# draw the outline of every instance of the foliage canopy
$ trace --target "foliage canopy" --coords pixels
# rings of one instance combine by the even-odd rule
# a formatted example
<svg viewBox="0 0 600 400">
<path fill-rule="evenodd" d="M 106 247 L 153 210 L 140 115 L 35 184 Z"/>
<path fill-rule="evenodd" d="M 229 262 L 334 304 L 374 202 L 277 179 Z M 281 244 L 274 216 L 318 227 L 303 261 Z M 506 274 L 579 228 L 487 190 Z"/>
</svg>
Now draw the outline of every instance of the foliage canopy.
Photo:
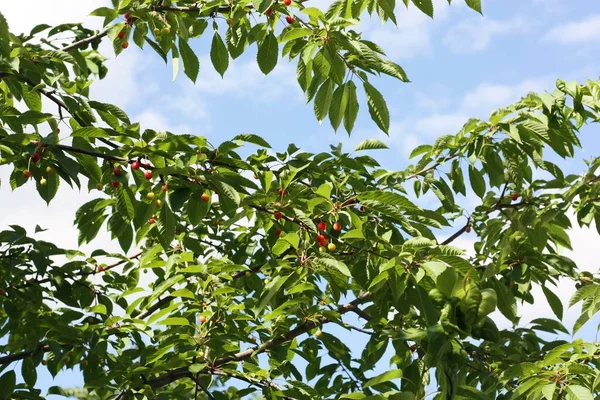
<svg viewBox="0 0 600 400">
<path fill-rule="evenodd" d="M 79 24 L 35 27 L 28 35 L 14 35 L 0 14 L 0 166 L 11 169 L 10 188 L 35 184 L 41 198 L 50 203 L 58 191 L 82 186 L 98 195 L 74 214 L 80 243 L 92 243 L 101 229 L 108 229 L 123 251 L 114 255 L 100 249 L 88 254 L 38 240 L 17 225 L 0 231 L 0 330 L 7 343 L 0 346 L 0 397 L 41 400 L 44 394 L 36 388 L 38 368 L 46 368 L 54 375 L 64 368 L 81 368 L 87 392 L 99 399 L 239 399 L 259 392 L 268 399 L 423 399 L 428 388 L 436 387 L 435 399 L 591 399 L 600 395 L 599 344 L 580 341 L 546 340 L 539 333 L 569 333 L 560 322 L 565 311 L 553 288 L 561 278 L 577 281 L 578 289 L 570 304 L 584 304 L 574 332 L 600 310 L 599 276 L 581 272 L 560 250 L 572 248 L 567 230 L 574 224 L 600 227 L 600 157 L 587 160 L 588 170 L 580 175 L 565 175 L 549 158 L 575 158 L 581 126 L 600 121 L 600 81 L 580 84 L 558 80 L 555 93 L 530 94 L 514 104 L 493 112 L 488 120 L 470 119 L 459 132 L 413 150 L 414 165 L 402 171 L 386 171 L 367 151 L 387 148 L 378 140 L 363 141 L 352 153 L 335 146 L 315 155 L 293 146 L 277 152 L 261 136 L 243 133 L 214 147 L 203 137 L 140 128 L 120 107 L 89 99 L 89 86 L 108 73 L 98 47 L 101 40 L 111 40 L 118 55 L 131 40 L 140 48 L 149 48 L 195 81 L 202 76 L 191 42 L 213 29 L 209 60 L 222 76 L 231 62 L 256 43 L 257 63 L 266 75 L 275 68 L 281 55 L 297 62 L 297 80 L 320 121 L 328 118 L 333 128 L 352 131 L 360 106 L 357 93 L 361 88 L 372 120 L 387 133 L 391 114 L 372 77 L 382 74 L 409 81 L 402 67 L 385 58 L 385 51 L 353 29 L 366 13 L 394 23 L 400 8 L 393 0 L 337 0 L 324 10 L 295 3 L 256 0 L 191 2 L 113 0 L 113 7 L 101 7 L 92 14 L 104 18 L 104 29 L 96 33 Z M 499 329 L 490 315 L 496 310 L 517 325 L 517 304 L 535 302 L 530 289 L 539 284 L 557 319 L 538 318 L 527 328 Z M 327 331 L 332 325 L 370 338 L 362 353 Z M 473 255 L 451 245 L 459 236 L 470 233 L 476 237 Z M 455 201 L 455 195 L 476 195 L 481 204 L 469 211 Z M 386 373 L 372 373 L 389 348 L 393 350 Z M 412 0 L 413 5 L 433 17 L 432 0 Z M 435 206 L 423 208 L 416 199 L 433 194 Z M 443 240 L 439 231 L 455 226 L 456 232 Z M 471 8 L 481 13 L 480 0 L 465 0 Z M 52 387 L 48 394 L 69 394 L 64 388 Z M 14 367 L 19 361 L 22 381 L 18 383 Z M 56 35 L 70 32 L 68 44 Z M 356 315 L 357 324 L 348 324 L 347 315 Z"/>
</svg>

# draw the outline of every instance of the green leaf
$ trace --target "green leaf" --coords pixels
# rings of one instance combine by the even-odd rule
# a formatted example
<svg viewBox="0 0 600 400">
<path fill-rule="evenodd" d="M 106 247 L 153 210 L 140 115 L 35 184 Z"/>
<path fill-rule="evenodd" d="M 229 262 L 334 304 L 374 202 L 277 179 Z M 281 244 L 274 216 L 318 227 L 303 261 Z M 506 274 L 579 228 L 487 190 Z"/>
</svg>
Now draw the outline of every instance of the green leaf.
<svg viewBox="0 0 600 400">
<path fill-rule="evenodd" d="M 231 140 L 239 140 L 250 143 L 267 148 L 271 148 L 271 146 L 265 139 L 260 136 L 253 134 L 241 134 L 236 136 Z"/>
<path fill-rule="evenodd" d="M 302 27 L 300 28 L 293 28 L 289 30 L 286 31 L 283 35 L 280 42 L 283 43 L 303 37 L 312 35 L 313 31 L 312 29 Z"/>
<path fill-rule="evenodd" d="M 185 318 L 179 317 L 170 317 L 158 322 L 157 324 L 159 325 L 174 326 L 186 326 L 190 325 L 189 321 Z"/>
<path fill-rule="evenodd" d="M 180 37 L 179 40 L 179 49 L 183 64 L 185 74 L 189 77 L 191 81 L 195 83 L 199 72 L 199 67 L 200 67 L 198 58 L 187 42 Z"/>
<path fill-rule="evenodd" d="M 14 371 L 10 370 L 0 377 L 0 387 L 2 390 L 0 394 L 0 399 L 8 399 L 13 396 L 9 396 L 13 393 L 16 383 L 16 375 Z"/>
<path fill-rule="evenodd" d="M 412 0 L 416 7 L 430 17 L 433 18 L 434 14 L 434 10 L 433 1 L 431 0 Z"/>
<path fill-rule="evenodd" d="M 25 358 L 23 362 L 21 369 L 21 373 L 25 382 L 28 387 L 32 388 L 35 386 L 37 379 L 37 372 L 33 363 L 30 358 Z"/>
<path fill-rule="evenodd" d="M 368 82 L 364 82 L 363 86 L 366 94 L 369 112 L 372 118 L 381 130 L 388 134 L 389 132 L 390 117 L 386 102 L 380 92 Z"/>
<path fill-rule="evenodd" d="M 413 203 L 407 198 L 397 193 L 377 190 L 372 191 L 368 191 L 361 193 L 357 196 L 360 201 L 366 201 L 370 200 L 375 201 L 386 204 L 394 205 L 406 210 L 417 211 L 421 209 Z"/>
<path fill-rule="evenodd" d="M 215 32 L 213 38 L 211 47 L 210 56 L 212 63 L 216 71 L 223 77 L 225 72 L 228 68 L 229 62 L 229 54 L 227 50 L 226 46 L 218 32 Z"/>
<path fill-rule="evenodd" d="M 160 214 L 160 224 L 159 228 L 161 243 L 163 246 L 164 250 L 169 250 L 171 242 L 172 242 L 175 235 L 176 223 L 175 215 L 167 203 L 166 201 L 162 206 Z"/>
<path fill-rule="evenodd" d="M 59 174 L 57 173 L 46 174 L 46 184 L 41 186 L 40 181 L 36 181 L 36 186 L 37 190 L 41 197 L 45 200 L 48 205 L 53 198 L 54 198 L 57 192 L 60 183 Z"/>
<path fill-rule="evenodd" d="M 351 277 L 351 273 L 347 265 L 340 261 L 330 258 L 326 258 L 320 257 L 322 258 L 315 258 L 316 262 L 322 265 L 330 268 L 334 268 L 341 272 L 344 276 Z"/>
<path fill-rule="evenodd" d="M 366 388 L 393 380 L 402 378 L 403 374 L 402 375 L 402 370 L 394 369 L 395 370 L 388 371 L 366 381 L 362 386 Z"/>
<path fill-rule="evenodd" d="M 109 138 L 109 136 L 104 129 L 93 127 L 82 127 L 84 128 L 75 129 L 71 135 L 75 137 L 80 137 L 88 139 L 91 138 Z"/>
<path fill-rule="evenodd" d="M 116 191 L 116 206 L 117 210 L 126 221 L 132 220 L 135 214 L 134 201 L 133 194 L 129 188 L 127 187 Z"/>
<path fill-rule="evenodd" d="M 567 392 L 571 395 L 573 399 L 582 400 L 593 400 L 594 398 L 593 394 L 591 392 L 588 388 L 578 385 L 569 385 L 565 388 L 567 388 Z"/>
<path fill-rule="evenodd" d="M 333 94 L 329 111 L 329 116 L 330 122 L 335 132 L 337 131 L 341 123 L 348 104 L 348 88 L 347 84 L 343 84 L 345 85 L 338 86 L 333 93 Z"/>
<path fill-rule="evenodd" d="M 485 195 L 486 189 L 486 185 L 481 172 L 471 165 L 469 165 L 469 179 L 473 190 L 477 196 L 481 198 Z"/>
<path fill-rule="evenodd" d="M 255 311 L 256 316 L 264 309 L 275 294 L 279 293 L 281 288 L 285 283 L 291 275 L 285 275 L 283 276 L 277 276 L 267 285 L 265 289 L 268 289 L 267 293 L 263 297 L 258 307 Z"/>
<path fill-rule="evenodd" d="M 258 48 L 257 57 L 257 62 L 259 67 L 262 72 L 266 75 L 272 71 L 277 64 L 278 58 L 278 44 L 277 39 L 273 32 L 269 32 L 269 34 L 265 38 L 260 44 Z"/>
<path fill-rule="evenodd" d="M 542 285 L 542 289 L 545 296 L 552 310 L 558 319 L 562 321 L 563 315 L 563 305 L 559 297 L 551 290 L 544 285 Z"/>
<path fill-rule="evenodd" d="M 356 146 L 355 151 L 371 150 L 380 149 L 389 149 L 389 148 L 386 144 L 379 140 L 375 139 L 368 139 L 363 141 Z"/>
<path fill-rule="evenodd" d="M 314 102 L 314 112 L 316 117 L 319 122 L 322 122 L 328 114 L 332 99 L 333 89 L 333 83 L 331 80 L 327 79 L 322 85 L 319 89 L 316 95 Z"/>
<path fill-rule="evenodd" d="M 348 103 L 344 115 L 344 126 L 349 135 L 353 129 L 358 114 L 359 108 L 359 104 L 357 98 L 356 90 L 356 86 L 353 81 L 348 81 L 346 84 L 348 88 Z"/>
<path fill-rule="evenodd" d="M 481 0 L 465 0 L 466 4 L 472 9 L 478 12 L 483 15 L 482 11 Z"/>
</svg>

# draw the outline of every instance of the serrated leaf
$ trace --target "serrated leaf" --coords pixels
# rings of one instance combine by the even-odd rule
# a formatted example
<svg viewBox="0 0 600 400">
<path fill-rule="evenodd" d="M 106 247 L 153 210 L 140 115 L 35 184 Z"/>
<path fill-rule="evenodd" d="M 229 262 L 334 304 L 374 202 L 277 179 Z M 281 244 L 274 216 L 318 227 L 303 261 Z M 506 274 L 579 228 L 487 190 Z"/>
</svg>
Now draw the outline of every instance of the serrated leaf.
<svg viewBox="0 0 600 400">
<path fill-rule="evenodd" d="M 71 135 L 75 137 L 90 138 L 109 138 L 109 136 L 104 129 L 93 127 L 82 127 L 84 128 L 75 129 Z"/>
<path fill-rule="evenodd" d="M 322 265 L 330 268 L 334 268 L 341 272 L 344 276 L 351 277 L 351 273 L 347 265 L 340 261 L 334 259 L 328 258 L 318 258 L 317 257 L 316 262 Z"/>
<path fill-rule="evenodd" d="M 216 71 L 223 77 L 225 72 L 228 68 L 229 62 L 229 54 L 227 50 L 226 46 L 218 32 L 215 32 L 212 42 L 210 54 L 211 61 Z"/>
<path fill-rule="evenodd" d="M 328 79 L 322 85 L 317 92 L 314 102 L 314 112 L 316 117 L 319 122 L 322 122 L 328 114 L 332 99 L 333 89 L 333 82 Z"/>
<path fill-rule="evenodd" d="M 477 196 L 481 198 L 485 195 L 486 189 L 486 185 L 483 177 L 480 171 L 473 166 L 469 164 L 469 179 L 473 190 Z"/>
<path fill-rule="evenodd" d="M 481 4 L 481 0 L 465 0 L 466 4 L 472 9 L 478 12 L 483 15 L 482 10 Z"/>
<path fill-rule="evenodd" d="M 434 14 L 434 10 L 433 1 L 431 0 L 412 0 L 412 1 L 418 9 L 419 9 L 424 13 L 430 17 L 433 18 Z"/>
<path fill-rule="evenodd" d="M 189 77 L 191 81 L 195 83 L 199 72 L 199 67 L 200 67 L 198 58 L 187 42 L 180 37 L 179 40 L 179 49 L 183 64 L 185 74 Z"/>
<path fill-rule="evenodd" d="M 281 39 L 281 43 L 283 43 L 303 37 L 307 36 L 312 35 L 313 32 L 312 29 L 302 27 L 300 28 L 293 28 L 289 30 L 286 31 L 283 35 Z"/>
<path fill-rule="evenodd" d="M 278 44 L 277 39 L 273 32 L 269 32 L 269 33 L 260 44 L 258 48 L 257 57 L 257 62 L 259 67 L 262 72 L 266 75 L 272 71 L 277 64 L 278 60 Z"/>
<path fill-rule="evenodd" d="M 542 285 L 542 289 L 545 296 L 552 310 L 558 319 L 562 321 L 563 315 L 563 305 L 559 297 L 551 290 L 544 285 Z"/>
<path fill-rule="evenodd" d="M 329 112 L 329 116 L 330 122 L 335 132 L 337 131 L 341 123 L 348 104 L 348 89 L 347 84 L 343 84 L 345 85 L 338 86 L 333 93 L 330 107 Z"/>
<path fill-rule="evenodd" d="M 380 149 L 389 149 L 389 148 L 386 144 L 379 140 L 375 139 L 368 139 L 363 141 L 356 146 L 355 151 L 371 150 Z"/>
<path fill-rule="evenodd" d="M 375 121 L 379 128 L 387 134 L 389 133 L 390 115 L 384 98 L 378 90 L 368 82 L 364 82 L 363 85 L 367 99 L 368 108 L 372 119 Z"/>
<path fill-rule="evenodd" d="M 356 86 L 353 81 L 349 81 L 346 83 L 348 90 L 348 101 L 346 109 L 344 115 L 344 127 L 349 135 L 353 129 L 358 113 L 359 109 L 359 105 L 356 92 Z"/>
<path fill-rule="evenodd" d="M 395 370 L 388 371 L 366 381 L 361 387 L 366 388 L 373 386 L 393 380 L 402 378 L 403 375 L 402 370 L 394 369 Z"/>
<path fill-rule="evenodd" d="M 161 321 L 157 322 L 158 325 L 175 326 L 185 326 L 190 325 L 189 321 L 185 318 L 179 317 L 170 317 L 172 318 L 167 318 Z"/>
</svg>

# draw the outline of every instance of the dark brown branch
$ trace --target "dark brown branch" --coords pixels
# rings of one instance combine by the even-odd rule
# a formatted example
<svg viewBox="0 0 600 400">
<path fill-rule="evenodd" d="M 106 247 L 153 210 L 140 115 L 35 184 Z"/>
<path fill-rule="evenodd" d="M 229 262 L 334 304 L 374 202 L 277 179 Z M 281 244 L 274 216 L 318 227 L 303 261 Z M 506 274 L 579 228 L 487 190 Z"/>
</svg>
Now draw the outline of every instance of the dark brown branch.
<svg viewBox="0 0 600 400">
<path fill-rule="evenodd" d="M 36 349 L 32 350 L 29 350 L 0 357 L 0 365 L 9 364 L 16 361 L 22 360 L 31 356 L 37 351 L 47 352 L 51 349 L 44 341 L 38 345 Z"/>
<path fill-rule="evenodd" d="M 441 245 L 448 245 L 464 233 L 470 225 L 470 222 L 467 222 L 467 224 L 461 228 L 455 233 L 451 236 L 442 242 Z"/>
<path fill-rule="evenodd" d="M 111 161 L 127 163 L 129 159 L 122 157 L 116 156 L 94 151 L 61 144 L 48 144 L 42 146 L 49 148 L 57 148 L 67 152 L 83 154 L 88 155 L 99 158 L 105 159 Z"/>
<path fill-rule="evenodd" d="M 111 27 L 108 27 L 103 30 L 93 35 L 86 38 L 73 43 L 69 45 L 63 47 L 61 50 L 66 52 L 91 43 L 102 38 L 107 35 Z"/>
<path fill-rule="evenodd" d="M 235 354 L 223 357 L 215 360 L 210 367 L 214 369 L 231 362 L 239 362 L 258 354 L 281 345 L 321 325 L 332 321 L 325 317 L 320 317 L 315 320 L 311 320 L 307 321 L 286 333 L 276 337 L 261 344 Z M 183 378 L 190 378 L 192 376 L 187 367 L 180 367 L 148 381 L 146 383 L 155 388 L 164 386 Z M 371 292 L 365 292 L 352 301 L 337 308 L 337 312 L 342 315 L 353 310 L 353 308 L 368 301 L 371 295 Z"/>
<path fill-rule="evenodd" d="M 447 161 L 451 160 L 457 157 L 459 155 L 458 153 L 451 156 L 448 156 L 438 161 L 430 166 L 423 169 L 409 176 L 407 179 L 412 179 L 417 177 L 437 168 L 437 167 L 441 165 Z"/>
</svg>

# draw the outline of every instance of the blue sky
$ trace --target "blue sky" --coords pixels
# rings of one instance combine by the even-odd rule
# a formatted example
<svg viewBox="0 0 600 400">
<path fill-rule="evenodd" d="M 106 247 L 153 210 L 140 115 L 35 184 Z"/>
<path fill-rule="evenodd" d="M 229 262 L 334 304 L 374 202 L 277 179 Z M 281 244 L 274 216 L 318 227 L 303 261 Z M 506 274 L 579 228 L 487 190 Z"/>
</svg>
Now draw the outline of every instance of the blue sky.
<svg viewBox="0 0 600 400">
<path fill-rule="evenodd" d="M 139 120 L 144 128 L 167 129 L 177 133 L 192 133 L 207 136 L 212 143 L 219 143 L 241 133 L 254 133 L 265 137 L 276 150 L 283 149 L 291 142 L 308 151 L 326 151 L 329 144 L 343 143 L 348 151 L 365 138 L 379 138 L 389 145 L 391 149 L 373 154 L 388 169 L 401 169 L 409 164 L 408 155 L 417 144 L 431 142 L 441 134 L 455 133 L 469 117 L 485 117 L 494 109 L 517 100 L 529 91 L 553 91 L 555 78 L 583 80 L 600 76 L 600 3 L 587 0 L 483 0 L 484 18 L 468 8 L 459 0 L 450 8 L 445 0 L 438 0 L 434 21 L 412 8 L 399 10 L 399 27 L 382 26 L 377 18 L 364 21 L 362 27 L 366 37 L 381 44 L 393 60 L 403 66 L 412 82 L 405 84 L 388 78 L 372 79 L 387 99 L 392 121 L 389 138 L 379 131 L 368 115 L 363 101 L 353 136 L 349 138 L 343 130 L 335 134 L 327 121 L 319 125 L 295 80 L 295 65 L 282 60 L 270 76 L 263 77 L 254 61 L 255 49 L 233 62 L 223 79 L 213 70 L 207 53 L 210 37 L 193 43 L 199 54 L 201 67 L 197 84 L 193 85 L 182 73 L 172 83 L 171 68 L 150 50 L 142 52 L 133 45 L 116 59 L 108 61 L 109 77 L 99 83 L 92 93 L 95 98 L 122 106 L 134 120 Z M 0 190 L 0 206 L 18 210 L 10 215 L 0 215 L 0 229 L 11 223 L 18 223 L 32 229 L 36 223 L 53 229 L 52 235 L 63 246 L 76 247 L 76 233 L 71 224 L 75 206 L 89 199 L 89 195 L 63 190 L 49 207 L 27 187 L 12 194 L 4 184 Z M 32 0 L 3 5 L 2 10 L 13 30 L 27 30 L 37 23 L 53 23 L 82 20 L 93 9 L 105 3 L 101 0 L 55 0 L 51 2 Z M 573 257 L 583 269 L 598 271 L 593 250 L 598 237 L 584 229 L 575 229 L 571 237 L 576 246 Z M 581 157 L 592 157 L 600 146 L 599 127 L 585 127 L 581 135 L 587 151 Z M 524 307 L 521 311 L 526 321 L 549 312 L 549 307 Z M 65 372 L 53 383 L 71 386 L 82 382 L 77 373 Z M 594 341 L 598 320 L 585 327 L 577 336 Z M 576 173 L 582 170 L 583 162 L 568 163 L 558 163 L 568 171 Z M 344 334 L 347 343 L 356 341 L 356 348 L 366 341 L 365 335 L 356 334 L 351 337 Z M 573 293 L 573 286 L 566 283 L 558 291 L 565 300 Z M 92 247 L 116 248 L 105 236 Z M 462 238 L 456 243 L 467 248 L 473 244 L 469 238 Z M 41 376 L 44 388 L 53 384 L 47 373 Z M 311 5 L 328 5 L 330 1 L 314 0 Z M 571 327 L 575 316 L 568 315 L 566 324 Z M 475 205 L 477 199 L 467 198 L 464 204 Z M 88 17 L 86 21 L 97 25 L 101 20 Z M 5 180 L 8 172 L 0 169 L 0 179 Z M 112 57 L 109 45 L 103 50 Z"/>
</svg>

